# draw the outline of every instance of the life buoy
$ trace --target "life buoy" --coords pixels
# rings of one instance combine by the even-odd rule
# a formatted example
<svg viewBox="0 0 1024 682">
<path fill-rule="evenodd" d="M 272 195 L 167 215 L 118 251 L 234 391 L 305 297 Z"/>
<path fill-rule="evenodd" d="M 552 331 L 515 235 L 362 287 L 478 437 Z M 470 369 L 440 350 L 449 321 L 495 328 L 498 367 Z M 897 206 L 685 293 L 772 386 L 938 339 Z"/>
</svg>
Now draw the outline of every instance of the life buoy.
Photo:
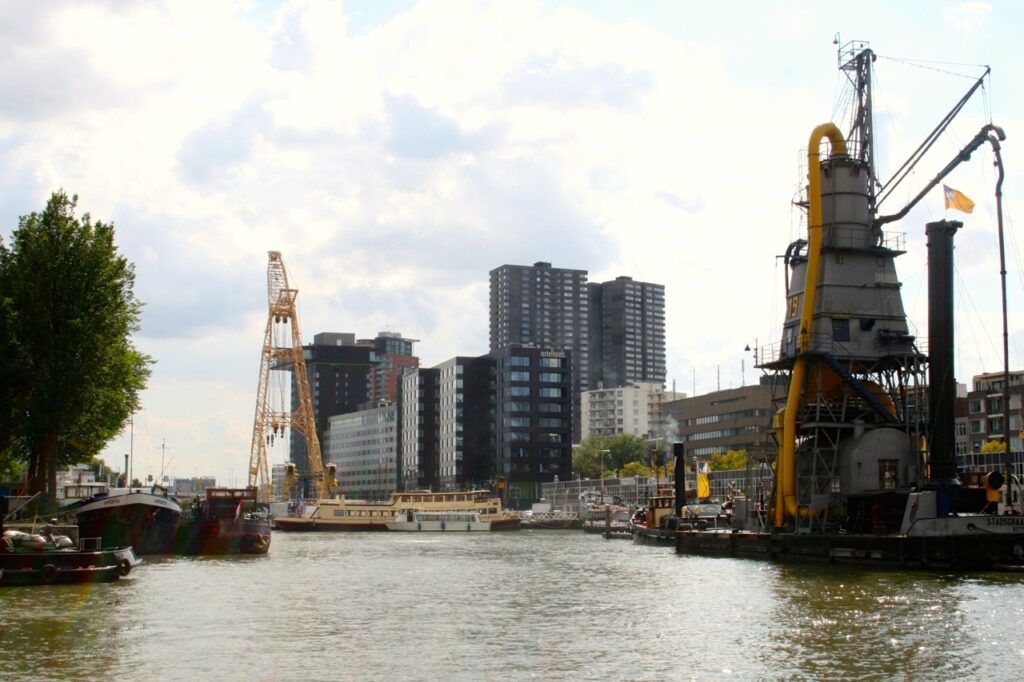
<svg viewBox="0 0 1024 682">
<path fill-rule="evenodd" d="M 52 564 L 44 564 L 40 570 L 40 578 L 41 582 L 48 584 L 53 582 L 57 575 L 57 567 Z"/>
<path fill-rule="evenodd" d="M 128 575 L 132 568 L 130 560 L 123 558 L 118 563 L 118 571 L 119 575 L 123 577 Z"/>
</svg>

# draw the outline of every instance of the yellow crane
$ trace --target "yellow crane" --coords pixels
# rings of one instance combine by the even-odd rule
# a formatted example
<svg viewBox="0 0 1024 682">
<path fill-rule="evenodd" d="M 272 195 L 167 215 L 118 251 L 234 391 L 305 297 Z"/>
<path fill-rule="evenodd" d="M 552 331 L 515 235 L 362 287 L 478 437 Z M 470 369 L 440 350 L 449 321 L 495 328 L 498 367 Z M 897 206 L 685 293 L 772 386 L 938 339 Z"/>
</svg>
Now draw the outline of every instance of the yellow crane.
<svg viewBox="0 0 1024 682">
<path fill-rule="evenodd" d="M 267 276 L 268 294 L 268 317 L 262 351 L 249 466 L 249 486 L 258 487 L 261 501 L 269 501 L 271 496 L 271 482 L 267 459 L 267 449 L 276 439 L 283 438 L 288 428 L 304 437 L 312 493 L 319 498 L 327 497 L 333 476 L 333 465 L 329 477 L 325 472 L 316 431 L 296 304 L 298 290 L 289 286 L 288 274 L 279 251 L 269 251 Z M 290 372 L 294 380 L 290 382 L 296 391 L 295 410 L 284 409 L 284 390 L 273 391 L 272 372 Z M 289 464 L 284 489 L 285 500 L 288 495 L 288 489 L 295 478 L 294 465 Z"/>
</svg>

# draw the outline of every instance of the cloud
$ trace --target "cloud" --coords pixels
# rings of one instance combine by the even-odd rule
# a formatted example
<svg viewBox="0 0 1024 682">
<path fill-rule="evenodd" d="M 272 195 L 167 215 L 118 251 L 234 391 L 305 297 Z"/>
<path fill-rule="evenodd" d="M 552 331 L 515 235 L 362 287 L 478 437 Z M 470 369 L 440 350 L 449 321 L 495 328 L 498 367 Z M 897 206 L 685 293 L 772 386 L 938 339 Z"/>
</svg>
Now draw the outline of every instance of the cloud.
<svg viewBox="0 0 1024 682">
<path fill-rule="evenodd" d="M 987 2 L 966 2 L 947 7 L 944 12 L 945 21 L 960 30 L 966 32 L 975 32 L 983 26 L 992 12 L 992 5 Z"/>
<path fill-rule="evenodd" d="M 700 374 L 699 391 L 714 385 L 714 365 L 736 374 L 728 349 L 777 338 L 783 282 L 775 257 L 802 230 L 802 213 L 789 202 L 803 182 L 794 160 L 810 129 L 829 113 L 831 81 L 815 91 L 776 76 L 785 64 L 804 66 L 819 55 L 831 76 L 833 21 L 841 10 L 807 12 L 770 58 L 743 33 L 712 41 L 715 8 L 669 10 L 677 27 L 644 19 L 598 19 L 596 10 L 537 3 L 421 2 L 359 28 L 348 3 L 298 0 L 273 7 L 177 0 L 163 3 L 4 3 L 0 8 L 0 207 L 4 234 L 59 186 L 81 195 L 80 207 L 117 224 L 118 245 L 137 266 L 136 292 L 146 304 L 139 346 L 159 360 L 145 403 L 189 474 L 243 468 L 266 312 L 266 251 L 281 250 L 296 288 L 305 339 L 320 331 L 350 331 L 363 338 L 389 328 L 419 339 L 418 350 L 426 365 L 487 351 L 488 271 L 500 265 L 548 261 L 559 267 L 587 269 L 593 282 L 624 275 L 666 285 L 669 373 L 691 390 L 691 373 Z M 917 108 L 913 81 L 880 101 L 879 145 L 889 147 L 889 124 L 908 125 L 898 107 Z M 973 17 L 974 32 L 987 36 L 987 6 L 972 2 L 946 15 L 951 24 Z M 829 23 L 821 51 L 792 38 Z M 988 250 L 990 241 L 964 234 L 964 253 Z"/>
</svg>

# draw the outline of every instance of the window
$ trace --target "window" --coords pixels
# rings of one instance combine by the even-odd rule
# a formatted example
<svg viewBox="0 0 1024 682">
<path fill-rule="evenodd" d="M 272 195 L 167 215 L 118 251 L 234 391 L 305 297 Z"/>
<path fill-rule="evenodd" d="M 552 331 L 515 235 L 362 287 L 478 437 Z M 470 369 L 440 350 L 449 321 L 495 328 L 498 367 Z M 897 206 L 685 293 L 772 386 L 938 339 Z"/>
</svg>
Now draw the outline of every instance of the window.
<svg viewBox="0 0 1024 682">
<path fill-rule="evenodd" d="M 981 401 L 977 399 L 969 400 L 969 413 L 982 413 Z"/>
<path fill-rule="evenodd" d="M 539 376 L 539 380 L 544 383 L 560 383 L 562 379 L 562 375 L 560 373 L 546 372 L 542 372 Z"/>
<path fill-rule="evenodd" d="M 557 398 L 562 397 L 562 389 L 557 387 L 540 387 L 539 392 L 540 397 Z"/>
<path fill-rule="evenodd" d="M 543 368 L 560 368 L 564 366 L 564 358 L 550 357 L 540 357 L 540 366 Z"/>
<path fill-rule="evenodd" d="M 525 371 L 512 371 L 508 373 L 509 381 L 530 381 L 530 373 Z"/>
<path fill-rule="evenodd" d="M 839 342 L 850 342 L 850 328 L 848 319 L 833 319 L 832 323 L 833 329 L 833 340 Z"/>
<path fill-rule="evenodd" d="M 530 386 L 510 386 L 509 389 L 509 395 L 514 396 L 521 397 L 530 396 Z M 545 389 L 541 389 L 542 391 Z"/>
<path fill-rule="evenodd" d="M 879 469 L 879 489 L 886 490 L 892 490 L 897 488 L 898 480 L 898 460 L 881 459 L 878 461 Z"/>
<path fill-rule="evenodd" d="M 562 413 L 562 405 L 559 403 L 541 403 L 539 406 L 540 411 L 546 413 Z"/>
<path fill-rule="evenodd" d="M 540 420 L 540 427 L 558 428 L 562 428 L 562 419 L 559 417 L 542 417 Z"/>
<path fill-rule="evenodd" d="M 513 366 L 524 366 L 528 367 L 530 365 L 530 361 L 529 357 L 521 356 L 509 356 L 509 364 Z"/>
</svg>

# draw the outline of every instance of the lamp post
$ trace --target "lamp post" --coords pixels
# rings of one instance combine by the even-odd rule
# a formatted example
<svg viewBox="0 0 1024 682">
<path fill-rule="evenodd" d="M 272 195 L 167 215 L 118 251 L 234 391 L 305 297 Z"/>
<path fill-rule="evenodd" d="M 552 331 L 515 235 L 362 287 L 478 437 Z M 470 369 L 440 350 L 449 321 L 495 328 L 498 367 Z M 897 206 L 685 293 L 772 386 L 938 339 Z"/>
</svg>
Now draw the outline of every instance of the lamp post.
<svg viewBox="0 0 1024 682">
<path fill-rule="evenodd" d="M 610 454 L 610 450 L 606 449 L 602 449 L 598 451 L 601 453 L 601 503 L 604 504 L 605 499 L 604 464 L 604 457 L 606 452 Z"/>
</svg>

